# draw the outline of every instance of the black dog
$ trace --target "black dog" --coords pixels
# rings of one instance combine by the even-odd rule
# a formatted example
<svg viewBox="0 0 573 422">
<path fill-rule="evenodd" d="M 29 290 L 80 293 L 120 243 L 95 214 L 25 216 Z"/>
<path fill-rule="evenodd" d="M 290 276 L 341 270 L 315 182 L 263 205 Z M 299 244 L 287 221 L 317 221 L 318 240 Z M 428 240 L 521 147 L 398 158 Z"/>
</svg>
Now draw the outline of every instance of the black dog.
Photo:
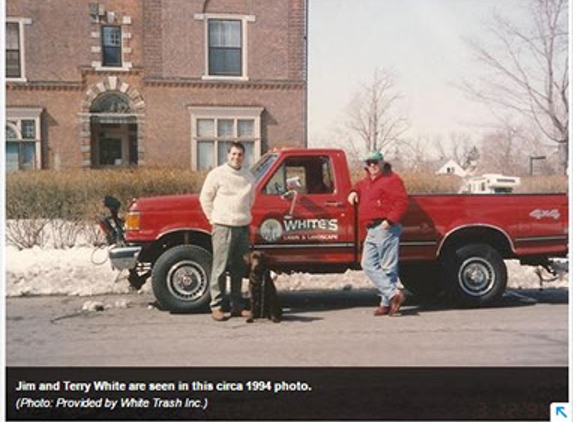
<svg viewBox="0 0 573 422">
<path fill-rule="evenodd" d="M 245 255 L 245 259 L 248 269 L 250 300 L 250 309 L 251 315 L 247 320 L 250 324 L 256 318 L 268 318 L 277 323 L 281 321 L 282 313 L 282 309 L 279 302 L 275 285 L 271 277 L 271 272 L 268 263 L 268 258 L 263 252 L 255 251 Z"/>
</svg>

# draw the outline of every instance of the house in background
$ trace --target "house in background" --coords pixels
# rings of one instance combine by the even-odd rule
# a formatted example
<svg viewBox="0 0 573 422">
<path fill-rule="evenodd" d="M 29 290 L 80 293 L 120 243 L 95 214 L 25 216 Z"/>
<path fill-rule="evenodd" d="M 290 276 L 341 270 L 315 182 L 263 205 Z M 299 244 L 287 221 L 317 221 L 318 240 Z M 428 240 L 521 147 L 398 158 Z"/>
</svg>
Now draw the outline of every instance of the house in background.
<svg viewBox="0 0 573 422">
<path fill-rule="evenodd" d="M 437 167 L 436 174 L 455 175 L 462 177 L 466 177 L 468 174 L 455 160 L 451 159 L 442 159 L 435 164 L 435 167 Z"/>
<path fill-rule="evenodd" d="M 307 99 L 307 0 L 237 1 L 214 0 L 44 0 L 9 0 L 6 5 L 6 170 L 125 167 L 146 165 L 184 167 L 203 171 L 225 161 L 227 146 L 234 140 L 241 140 L 246 146 L 248 163 L 254 162 L 271 147 L 306 146 Z"/>
</svg>

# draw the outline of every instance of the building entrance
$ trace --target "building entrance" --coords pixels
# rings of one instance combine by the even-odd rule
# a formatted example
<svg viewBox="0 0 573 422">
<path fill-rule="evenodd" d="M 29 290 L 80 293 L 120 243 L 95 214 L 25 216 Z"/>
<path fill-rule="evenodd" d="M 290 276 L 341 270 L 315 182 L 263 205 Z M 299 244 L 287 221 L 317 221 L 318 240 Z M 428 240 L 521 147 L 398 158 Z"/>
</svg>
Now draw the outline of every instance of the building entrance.
<svg viewBox="0 0 573 422">
<path fill-rule="evenodd" d="M 125 96 L 115 92 L 113 93 L 106 93 L 95 99 L 90 110 L 91 154 L 91 168 L 138 166 L 138 143 L 136 116 L 130 105 L 129 99 Z"/>
<path fill-rule="evenodd" d="M 118 167 L 136 166 L 138 162 L 137 133 L 137 124 L 99 123 L 91 123 L 92 145 L 91 144 L 92 159 L 92 167 L 96 168 L 113 166 Z"/>
</svg>

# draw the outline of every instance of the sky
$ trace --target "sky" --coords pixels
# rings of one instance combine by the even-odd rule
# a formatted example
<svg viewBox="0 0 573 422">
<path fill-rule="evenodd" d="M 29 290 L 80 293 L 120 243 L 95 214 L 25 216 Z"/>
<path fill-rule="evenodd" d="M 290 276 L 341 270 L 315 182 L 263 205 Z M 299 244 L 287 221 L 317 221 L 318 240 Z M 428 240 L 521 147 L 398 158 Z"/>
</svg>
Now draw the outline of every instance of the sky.
<svg viewBox="0 0 573 422">
<path fill-rule="evenodd" d="M 478 122 L 489 117 L 487 109 L 469 98 L 454 85 L 464 78 L 470 79 L 476 67 L 464 38 L 488 38 L 485 23 L 494 9 L 516 18 L 523 12 L 524 0 L 310 0 L 309 13 L 309 115 L 309 146 L 321 146 L 331 144 L 340 132 L 336 129 L 345 119 L 347 106 L 362 85 L 372 81 L 375 67 L 392 69 L 396 76 L 396 85 L 404 99 L 400 109 L 408 118 L 410 126 L 407 136 L 447 137 L 450 132 L 466 132 L 476 137 L 479 131 Z"/>
</svg>

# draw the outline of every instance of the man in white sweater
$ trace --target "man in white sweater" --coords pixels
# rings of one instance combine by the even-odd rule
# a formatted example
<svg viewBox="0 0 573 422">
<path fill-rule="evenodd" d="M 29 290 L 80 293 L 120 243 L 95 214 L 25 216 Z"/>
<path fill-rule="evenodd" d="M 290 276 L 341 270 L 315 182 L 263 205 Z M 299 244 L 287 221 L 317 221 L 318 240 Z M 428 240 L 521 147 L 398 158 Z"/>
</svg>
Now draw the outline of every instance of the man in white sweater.
<svg viewBox="0 0 573 422">
<path fill-rule="evenodd" d="M 254 178 L 250 171 L 242 166 L 244 160 L 245 148 L 240 142 L 233 142 L 228 151 L 227 163 L 213 169 L 207 176 L 200 194 L 200 201 L 202 209 L 212 225 L 213 264 L 210 285 L 211 301 L 210 305 L 212 318 L 216 321 L 227 321 L 227 317 L 223 312 L 222 307 L 226 292 L 226 272 L 229 268 L 231 283 L 230 301 L 231 309 L 231 316 L 238 316 L 249 317 L 249 312 L 244 309 L 241 291 L 242 281 L 245 271 L 244 254 L 249 253 L 249 225 L 252 219 L 251 210 L 254 200 Z"/>
</svg>

